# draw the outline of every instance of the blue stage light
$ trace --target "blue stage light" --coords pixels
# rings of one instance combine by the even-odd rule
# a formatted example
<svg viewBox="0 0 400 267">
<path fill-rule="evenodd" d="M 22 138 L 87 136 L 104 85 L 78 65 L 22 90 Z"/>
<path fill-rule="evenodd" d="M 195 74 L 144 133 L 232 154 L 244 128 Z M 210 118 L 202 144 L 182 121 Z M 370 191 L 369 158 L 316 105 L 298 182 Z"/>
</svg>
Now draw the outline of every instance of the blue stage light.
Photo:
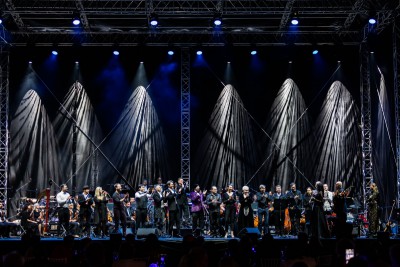
<svg viewBox="0 0 400 267">
<path fill-rule="evenodd" d="M 316 49 L 314 50 L 313 50 L 312 54 L 315 55 L 319 53 L 320 52 Z"/>
<path fill-rule="evenodd" d="M 200 50 L 199 50 L 195 53 L 198 55 L 202 55 L 202 51 Z"/>
</svg>

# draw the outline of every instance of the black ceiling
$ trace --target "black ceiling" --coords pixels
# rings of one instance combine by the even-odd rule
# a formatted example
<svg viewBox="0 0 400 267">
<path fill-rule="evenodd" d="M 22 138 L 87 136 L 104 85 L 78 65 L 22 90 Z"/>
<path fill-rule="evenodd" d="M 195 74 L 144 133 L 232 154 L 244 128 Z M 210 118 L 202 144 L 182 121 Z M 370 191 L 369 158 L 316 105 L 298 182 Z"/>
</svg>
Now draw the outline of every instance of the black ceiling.
<svg viewBox="0 0 400 267">
<path fill-rule="evenodd" d="M 220 45 L 228 43 L 239 45 L 281 45 L 290 43 L 305 44 L 359 44 L 364 38 L 368 30 L 367 21 L 370 14 L 375 14 L 379 20 L 374 30 L 379 32 L 392 22 L 399 12 L 399 0 L 290 0 L 286 1 L 274 0 L 261 1 L 257 0 L 181 1 L 126 0 L 3 0 L 3 17 L 5 29 L 3 43 L 19 46 L 30 44 L 41 45 L 71 45 L 75 44 L 86 45 L 112 45 L 117 43 L 121 45 L 174 45 Z M 221 29 L 214 29 L 211 22 L 216 13 L 222 14 L 223 22 Z M 149 16 L 153 13 L 157 14 L 160 22 L 156 29 L 152 29 L 148 26 Z M 298 13 L 300 23 L 295 30 L 289 26 L 290 18 L 294 12 Z M 83 23 L 78 27 L 72 25 L 71 20 L 77 13 Z"/>
</svg>

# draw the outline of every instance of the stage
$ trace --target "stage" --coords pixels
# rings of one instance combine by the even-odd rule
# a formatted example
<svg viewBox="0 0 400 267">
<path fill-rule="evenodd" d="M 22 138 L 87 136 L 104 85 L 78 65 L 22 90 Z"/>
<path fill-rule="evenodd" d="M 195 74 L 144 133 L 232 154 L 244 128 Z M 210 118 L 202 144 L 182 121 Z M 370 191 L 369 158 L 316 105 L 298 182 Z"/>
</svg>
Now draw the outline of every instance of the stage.
<svg viewBox="0 0 400 267">
<path fill-rule="evenodd" d="M 191 248 L 201 246 L 207 254 L 209 266 L 217 266 L 220 259 L 228 255 L 240 260 L 246 258 L 256 263 L 256 266 L 265 266 L 261 263 L 261 259 L 274 259 L 278 262 L 284 262 L 301 256 L 313 259 L 317 262 L 323 259 L 332 258 L 340 248 L 354 247 L 356 255 L 365 255 L 389 261 L 389 248 L 396 244 L 400 244 L 400 238 L 396 236 L 390 236 L 383 233 L 378 238 L 356 237 L 339 241 L 334 238 L 321 239 L 319 243 L 311 240 L 305 242 L 297 237 L 293 236 L 270 236 L 264 239 L 250 234 L 242 236 L 242 240 L 238 238 L 217 238 L 185 236 L 185 238 L 171 238 L 159 237 L 154 240 L 152 234 L 150 239 L 138 238 L 131 234 L 124 238 L 118 233 L 105 238 L 90 237 L 76 238 L 70 236 L 62 238 L 54 237 L 13 237 L 0 239 L 0 249 L 4 255 L 15 250 L 25 257 L 25 261 L 31 262 L 32 266 L 39 264 L 45 264 L 42 266 L 82 266 L 91 259 L 102 260 L 110 267 L 114 261 L 130 258 L 141 259 L 147 262 L 144 266 L 148 266 L 152 263 L 159 261 L 161 257 L 165 259 L 166 266 L 178 266 L 181 257 L 189 252 Z"/>
</svg>

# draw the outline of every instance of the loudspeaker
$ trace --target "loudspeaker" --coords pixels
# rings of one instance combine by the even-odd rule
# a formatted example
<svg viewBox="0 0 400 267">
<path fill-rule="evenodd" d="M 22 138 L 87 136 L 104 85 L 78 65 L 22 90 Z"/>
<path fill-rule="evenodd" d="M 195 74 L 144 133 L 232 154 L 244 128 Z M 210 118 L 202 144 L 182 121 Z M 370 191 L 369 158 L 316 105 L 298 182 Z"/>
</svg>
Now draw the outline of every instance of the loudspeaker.
<svg viewBox="0 0 400 267">
<path fill-rule="evenodd" d="M 148 236 L 150 234 L 155 234 L 158 238 L 159 234 L 159 229 L 155 228 L 138 228 L 137 233 L 137 238 L 144 238 Z"/>
<path fill-rule="evenodd" d="M 240 232 L 239 230 L 238 237 L 240 238 L 246 235 L 250 235 L 248 236 L 253 237 L 257 238 L 261 237 L 261 235 L 260 231 L 256 228 L 246 227 L 248 228 L 243 228 Z"/>
<path fill-rule="evenodd" d="M 115 242 L 122 242 L 122 234 L 120 233 L 111 233 L 110 236 L 110 241 Z"/>
<path fill-rule="evenodd" d="M 390 239 L 390 232 L 379 231 L 378 233 L 377 231 L 377 236 L 378 240 L 382 241 L 386 241 Z"/>
</svg>

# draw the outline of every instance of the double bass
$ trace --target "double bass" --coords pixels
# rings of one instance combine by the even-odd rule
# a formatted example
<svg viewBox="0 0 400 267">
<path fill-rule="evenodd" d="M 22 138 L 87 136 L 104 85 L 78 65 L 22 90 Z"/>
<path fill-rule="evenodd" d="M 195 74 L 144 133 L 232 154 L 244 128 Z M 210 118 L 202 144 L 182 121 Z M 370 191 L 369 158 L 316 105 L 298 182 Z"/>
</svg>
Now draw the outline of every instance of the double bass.
<svg viewBox="0 0 400 267">
<path fill-rule="evenodd" d="M 284 230 L 285 234 L 289 234 L 291 230 L 291 226 L 292 227 L 290 218 L 289 213 L 289 208 L 286 208 L 285 211 L 284 228 Z"/>
</svg>

